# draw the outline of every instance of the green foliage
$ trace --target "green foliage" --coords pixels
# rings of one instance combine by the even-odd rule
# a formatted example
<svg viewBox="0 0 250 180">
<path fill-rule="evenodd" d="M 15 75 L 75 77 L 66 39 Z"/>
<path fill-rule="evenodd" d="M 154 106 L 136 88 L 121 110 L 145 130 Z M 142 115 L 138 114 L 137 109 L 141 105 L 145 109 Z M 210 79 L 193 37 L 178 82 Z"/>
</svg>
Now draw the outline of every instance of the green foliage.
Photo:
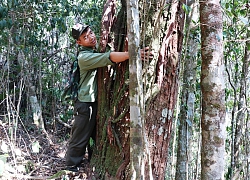
<svg viewBox="0 0 250 180">
<path fill-rule="evenodd" d="M 43 2 L 35 0 L 15 0 L 7 1 L 5 0 L 0 2 L 0 55 L 5 57 L 4 61 L 9 67 L 9 74 L 7 70 L 3 72 L 2 77 L 4 77 L 1 82 L 3 87 L 0 91 L 1 100 L 4 100 L 5 94 L 4 90 L 9 88 L 9 95 L 14 96 L 18 99 L 18 94 L 14 94 L 13 87 L 19 88 L 20 80 L 23 79 L 30 82 L 35 88 L 35 92 L 42 106 L 43 116 L 44 119 L 51 119 L 47 124 L 53 124 L 54 117 L 49 117 L 57 114 L 51 112 L 57 112 L 59 107 L 65 105 L 60 103 L 60 96 L 70 63 L 73 59 L 76 51 L 75 42 L 71 36 L 71 28 L 76 21 L 79 21 L 90 24 L 97 34 L 99 33 L 100 23 L 103 5 L 103 1 L 99 0 L 88 1 L 86 0 L 73 1 L 67 0 L 54 0 L 47 2 Z M 26 83 L 21 101 L 23 106 L 29 106 L 27 93 L 29 93 L 29 85 Z M 68 109 L 62 117 L 65 122 L 71 118 L 72 111 Z M 22 52 L 24 58 L 20 61 L 18 54 Z M 2 102 L 0 109 L 6 108 Z M 23 108 L 24 111 L 29 111 L 28 107 Z M 27 112 L 22 114 L 31 114 Z"/>
<path fill-rule="evenodd" d="M 245 50 L 246 46 L 246 39 L 249 39 L 249 34 L 247 34 L 249 30 L 249 8 L 247 8 L 248 0 L 232 1 L 227 0 L 222 2 L 222 6 L 224 11 L 224 27 L 223 31 L 224 45 L 224 53 L 227 76 L 227 86 L 225 91 L 226 99 L 226 106 L 229 117 L 233 118 L 235 119 L 230 119 L 231 123 L 228 123 L 227 131 L 228 135 L 226 142 L 226 150 L 228 154 L 235 152 L 231 152 L 231 146 L 235 146 L 232 138 L 235 138 L 235 128 L 237 125 L 233 123 L 236 122 L 236 118 L 237 114 L 232 114 L 236 111 L 239 104 L 239 100 L 238 100 L 240 92 L 241 82 L 240 80 L 244 77 L 243 67 Z M 228 179 L 233 178 L 231 177 L 234 173 L 234 167 L 231 167 L 230 162 L 231 158 L 227 157 L 227 161 L 229 161 L 227 165 L 227 170 L 225 173 L 225 178 Z M 246 92 L 247 94 L 250 92 Z"/>
<path fill-rule="evenodd" d="M 185 12 L 186 14 L 190 14 L 189 13 L 191 10 L 190 6 L 189 6 L 185 4 L 184 5 L 183 3 L 182 8 Z"/>
<path fill-rule="evenodd" d="M 65 112 L 66 113 L 60 114 L 60 117 L 62 121 L 67 122 L 67 120 L 71 119 L 73 115 L 73 109 L 68 108 Z"/>
<path fill-rule="evenodd" d="M 225 1 L 222 4 L 226 13 L 225 15 L 226 21 L 224 21 L 224 29 L 223 34 L 225 42 L 224 44 L 225 46 L 225 63 L 227 67 L 228 72 L 230 73 L 230 83 L 236 88 L 239 82 L 240 76 L 241 76 L 242 62 L 244 59 L 245 43 L 244 39 L 247 39 L 247 26 L 245 25 L 249 24 L 249 23 L 246 18 L 247 13 L 247 9 L 245 5 L 248 1 L 243 0 L 232 3 L 229 1 Z M 230 101 L 230 97 L 231 97 L 231 101 L 233 96 L 235 96 L 234 92 L 229 86 L 229 89 L 226 89 L 226 99 Z M 229 72 L 235 72 L 235 79 L 232 73 Z M 232 103 L 227 103 L 230 104 Z"/>
<path fill-rule="evenodd" d="M 13 100 L 13 111 L 10 119 L 6 118 L 6 122 L 12 123 L 15 119 L 19 119 L 30 133 L 38 130 L 32 125 L 32 113 L 29 98 L 31 94 L 31 86 L 34 87 L 33 95 L 37 96 L 40 105 L 42 109 L 42 114 L 44 122 L 46 122 L 45 127 L 50 131 L 58 135 L 58 128 L 63 127 L 58 125 L 56 119 L 58 118 L 66 123 L 70 123 L 72 119 L 73 113 L 72 105 L 64 104 L 60 101 L 62 91 L 71 61 L 75 59 L 76 50 L 75 46 L 75 42 L 71 36 L 71 28 L 75 22 L 79 21 L 90 24 L 98 35 L 99 32 L 103 1 L 99 0 L 92 1 L 82 0 L 77 1 L 63 0 L 39 1 L 37 0 L 2 0 L 0 4 L 0 65 L 2 69 L 0 77 L 1 82 L 0 95 L 0 108 L 1 116 L 8 112 L 6 98 L 8 93 L 9 100 Z M 40 153 L 42 144 L 35 140 L 30 147 L 33 153 Z M 29 173 L 35 169 L 35 164 L 31 161 L 25 163 L 26 173 Z M 4 155 L 0 155 L 0 177 L 4 168 L 6 159 Z M 68 134 L 62 138 L 63 139 L 68 138 Z M 25 83 L 23 88 L 20 82 Z M 21 93 L 20 102 L 19 101 L 19 93 Z M 14 129 L 9 133 L 14 134 Z M 17 109 L 21 111 L 15 111 Z"/>
</svg>

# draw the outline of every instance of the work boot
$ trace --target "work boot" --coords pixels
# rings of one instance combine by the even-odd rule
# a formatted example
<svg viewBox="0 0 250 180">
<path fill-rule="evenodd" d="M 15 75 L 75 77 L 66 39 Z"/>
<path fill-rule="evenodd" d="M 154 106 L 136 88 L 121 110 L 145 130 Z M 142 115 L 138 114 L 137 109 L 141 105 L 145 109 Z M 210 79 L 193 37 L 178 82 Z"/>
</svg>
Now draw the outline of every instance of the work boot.
<svg viewBox="0 0 250 180">
<path fill-rule="evenodd" d="M 79 167 L 75 166 L 68 166 L 67 165 L 66 170 L 73 172 L 78 172 L 79 171 Z"/>
</svg>

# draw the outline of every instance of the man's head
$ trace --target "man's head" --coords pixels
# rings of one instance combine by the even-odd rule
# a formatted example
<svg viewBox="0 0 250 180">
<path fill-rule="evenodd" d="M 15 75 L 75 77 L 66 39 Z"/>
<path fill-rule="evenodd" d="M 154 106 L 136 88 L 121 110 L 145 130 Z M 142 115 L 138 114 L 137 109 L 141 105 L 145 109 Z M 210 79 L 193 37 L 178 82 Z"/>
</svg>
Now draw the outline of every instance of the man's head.
<svg viewBox="0 0 250 180">
<path fill-rule="evenodd" d="M 72 29 L 72 35 L 74 39 L 78 40 L 78 39 L 80 36 L 89 26 L 84 24 L 78 23 L 74 25 Z"/>
<path fill-rule="evenodd" d="M 94 48 L 96 44 L 96 37 L 94 33 L 90 28 L 88 25 L 84 25 L 84 24 L 77 23 L 77 24 L 73 26 L 72 31 L 72 35 L 74 39 L 76 39 L 77 44 L 81 45 L 82 46 Z"/>
</svg>

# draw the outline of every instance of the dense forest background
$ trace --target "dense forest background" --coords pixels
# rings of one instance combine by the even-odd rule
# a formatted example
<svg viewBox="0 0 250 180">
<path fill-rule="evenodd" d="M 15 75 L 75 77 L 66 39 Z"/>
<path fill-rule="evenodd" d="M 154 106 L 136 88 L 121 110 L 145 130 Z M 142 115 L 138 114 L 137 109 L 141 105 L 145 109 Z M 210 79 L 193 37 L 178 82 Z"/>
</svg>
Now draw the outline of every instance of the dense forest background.
<svg viewBox="0 0 250 180">
<path fill-rule="evenodd" d="M 42 1 L 30 0 L 2 0 L 0 4 L 0 65 L 1 69 L 0 108 L 0 176 L 4 179 L 38 179 L 51 177 L 55 179 L 86 179 L 94 176 L 103 179 L 110 179 L 115 176 L 121 179 L 128 179 L 129 166 L 127 150 L 128 132 L 119 134 L 118 130 L 127 131 L 128 111 L 128 63 L 116 66 L 113 70 L 103 69 L 99 71 L 99 76 L 118 83 L 113 83 L 114 87 L 110 93 L 103 92 L 106 99 L 102 101 L 99 117 L 99 145 L 96 152 L 96 159 L 90 164 L 85 165 L 80 174 L 75 175 L 64 172 L 64 155 L 70 134 L 70 129 L 73 119 L 73 105 L 60 99 L 63 88 L 66 83 L 71 62 L 75 59 L 77 47 L 70 35 L 73 24 L 80 21 L 90 25 L 102 42 L 100 46 L 104 52 L 108 46 L 113 46 L 116 51 L 127 50 L 125 45 L 126 27 L 126 8 L 126 1 L 81 0 L 77 1 L 61 0 Z M 201 24 L 200 19 L 202 15 L 198 1 L 180 2 L 176 10 L 179 14 L 183 13 L 183 26 L 179 25 L 181 31 L 173 34 L 178 34 L 178 44 L 181 48 L 177 71 L 176 76 L 176 96 L 169 100 L 174 110 L 168 125 L 170 135 L 164 146 L 166 156 L 160 164 L 165 167 L 152 167 L 162 169 L 164 179 L 201 179 L 201 171 L 202 167 L 201 156 L 203 152 L 201 135 L 202 131 L 201 115 L 203 106 L 201 102 L 202 96 L 201 90 L 202 54 Z M 250 148 L 249 93 L 250 79 L 249 74 L 250 52 L 250 36 L 249 17 L 250 5 L 247 0 L 234 1 L 222 0 L 220 4 L 223 25 L 222 38 L 218 35 L 217 40 L 223 42 L 223 63 L 225 67 L 223 77 L 225 81 L 225 115 L 226 130 L 225 134 L 224 179 L 250 179 Z M 181 19 L 174 18 L 174 8 L 177 1 L 139 1 L 140 32 L 140 47 L 150 46 L 155 53 L 155 58 L 161 58 L 160 45 L 169 31 L 172 23 Z M 152 92 L 144 103 L 146 111 L 155 107 L 162 97 L 158 97 Z M 152 82 L 151 77 L 155 77 L 156 71 L 142 71 L 143 81 Z M 145 119 L 146 128 L 150 137 L 149 123 L 154 115 L 149 114 Z M 112 43 L 103 41 L 107 32 Z M 154 145 L 157 149 L 162 149 L 163 145 L 156 142 Z M 99 85 L 106 90 L 111 87 L 105 83 Z M 143 82 L 157 92 L 157 87 Z M 150 69 L 150 64 L 143 64 L 144 68 Z M 161 18 L 157 19 L 156 12 L 160 12 Z M 127 92 L 114 94 L 119 98 L 114 98 L 113 92 Z M 108 119 L 113 113 L 115 118 Z M 107 99 L 113 99 L 109 104 Z M 107 112 L 104 107 L 110 107 Z"/>
</svg>

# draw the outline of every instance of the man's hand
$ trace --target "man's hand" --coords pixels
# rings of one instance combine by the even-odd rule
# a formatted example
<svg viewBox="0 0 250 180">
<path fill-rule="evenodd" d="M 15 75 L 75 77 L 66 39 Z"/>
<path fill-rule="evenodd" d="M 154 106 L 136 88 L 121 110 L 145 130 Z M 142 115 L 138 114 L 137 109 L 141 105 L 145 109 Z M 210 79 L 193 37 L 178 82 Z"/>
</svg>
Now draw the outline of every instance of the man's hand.
<svg viewBox="0 0 250 180">
<path fill-rule="evenodd" d="M 149 47 L 146 47 L 140 50 L 141 60 L 148 60 L 153 58 L 153 55 L 152 51 L 149 51 Z"/>
</svg>

